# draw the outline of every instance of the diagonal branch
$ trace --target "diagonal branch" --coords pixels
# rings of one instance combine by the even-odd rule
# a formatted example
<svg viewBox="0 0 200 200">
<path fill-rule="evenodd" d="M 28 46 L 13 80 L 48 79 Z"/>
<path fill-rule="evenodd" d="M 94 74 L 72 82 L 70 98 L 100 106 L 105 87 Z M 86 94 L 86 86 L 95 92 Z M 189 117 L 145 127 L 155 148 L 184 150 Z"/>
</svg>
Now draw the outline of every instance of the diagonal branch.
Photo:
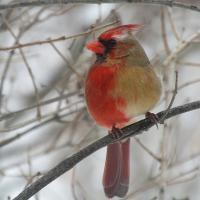
<svg viewBox="0 0 200 200">
<path fill-rule="evenodd" d="M 175 7 L 187 9 L 200 12 L 200 6 L 198 6 L 190 1 L 190 3 L 183 3 L 179 1 L 179 2 L 175 0 L 100 0 L 102 1 L 98 0 L 38 0 L 26 2 L 28 1 L 25 0 L 24 1 L 7 4 L 0 4 L 0 10 L 6 9 L 23 7 L 38 6 L 53 5 L 57 5 L 73 3 L 91 3 L 95 4 L 104 3 L 139 3 L 148 4 L 163 5 L 171 7 Z"/>
<path fill-rule="evenodd" d="M 18 42 L 13 45 L 14 46 L 6 47 L 0 47 L 0 51 L 5 51 L 12 50 L 20 48 L 28 47 L 38 45 L 49 44 L 57 42 L 65 41 L 66 40 L 73 39 L 93 33 L 95 31 L 97 31 L 113 25 L 118 23 L 118 21 L 116 21 L 103 25 L 90 29 L 84 32 L 69 36 L 61 36 L 54 38 L 49 38 L 45 40 L 36 41 L 32 42 L 24 43 L 20 43 Z"/>
<path fill-rule="evenodd" d="M 56 166 L 50 170 L 43 176 L 29 186 L 25 189 L 16 197 L 12 200 L 26 200 L 28 199 L 38 192 L 54 180 L 72 168 L 78 163 L 85 158 L 101 148 L 102 148 L 111 143 L 130 137 L 140 134 L 152 127 L 155 124 L 149 119 L 143 119 L 122 129 L 123 134 L 118 138 L 117 139 L 114 133 L 113 133 L 106 136 L 94 142 L 73 155 L 67 158 L 61 162 Z M 167 111 L 167 116 L 165 116 L 165 120 L 177 115 L 197 109 L 200 109 L 200 101 L 197 101 L 190 103 L 179 106 L 171 109 Z M 162 111 L 157 114 L 159 121 L 166 113 L 166 111 Z"/>
</svg>

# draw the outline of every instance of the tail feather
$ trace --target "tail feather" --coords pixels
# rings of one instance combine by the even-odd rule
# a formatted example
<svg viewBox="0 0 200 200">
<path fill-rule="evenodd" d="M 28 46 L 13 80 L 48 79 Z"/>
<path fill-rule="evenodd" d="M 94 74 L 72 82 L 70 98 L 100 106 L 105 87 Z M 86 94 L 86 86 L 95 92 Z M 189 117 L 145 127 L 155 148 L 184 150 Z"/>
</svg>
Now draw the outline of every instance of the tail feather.
<svg viewBox="0 0 200 200">
<path fill-rule="evenodd" d="M 121 166 L 120 181 L 118 188 L 116 192 L 116 196 L 123 197 L 125 196 L 128 191 L 129 185 L 130 168 L 130 155 L 129 157 L 130 151 L 130 139 L 129 139 L 126 141 L 121 143 L 122 158 L 121 162 Z"/>
<path fill-rule="evenodd" d="M 104 171 L 103 182 L 105 194 L 110 198 L 114 196 L 124 197 L 126 194 L 128 190 L 129 182 L 129 145 L 130 141 L 129 139 L 123 143 L 119 142 L 108 145 L 105 166 Z"/>
<path fill-rule="evenodd" d="M 107 150 L 105 166 L 104 171 L 103 182 L 105 194 L 109 197 L 112 198 L 116 192 L 117 189 L 119 184 L 120 179 L 121 167 L 121 163 L 120 165 L 122 155 L 121 148 L 121 144 L 118 142 L 113 144 L 108 145 Z"/>
</svg>

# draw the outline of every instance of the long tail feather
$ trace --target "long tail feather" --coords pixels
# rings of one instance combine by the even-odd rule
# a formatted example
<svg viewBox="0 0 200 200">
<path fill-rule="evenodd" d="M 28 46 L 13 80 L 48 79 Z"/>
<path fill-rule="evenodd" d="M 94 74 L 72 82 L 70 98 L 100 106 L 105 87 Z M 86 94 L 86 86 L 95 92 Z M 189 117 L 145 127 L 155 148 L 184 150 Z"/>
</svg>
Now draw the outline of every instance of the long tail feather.
<svg viewBox="0 0 200 200">
<path fill-rule="evenodd" d="M 105 164 L 103 180 L 103 184 L 105 193 L 110 199 L 114 196 L 124 197 L 126 194 L 128 190 L 129 182 L 129 146 L 130 140 L 128 140 L 122 143 L 118 142 L 113 144 L 108 145 L 107 150 L 106 160 Z"/>
<path fill-rule="evenodd" d="M 128 191 L 129 185 L 130 169 L 130 151 L 130 139 L 129 139 L 126 141 L 121 143 L 122 158 L 121 165 L 121 169 L 120 180 L 118 188 L 116 192 L 116 196 L 123 197 L 125 196 Z"/>
</svg>

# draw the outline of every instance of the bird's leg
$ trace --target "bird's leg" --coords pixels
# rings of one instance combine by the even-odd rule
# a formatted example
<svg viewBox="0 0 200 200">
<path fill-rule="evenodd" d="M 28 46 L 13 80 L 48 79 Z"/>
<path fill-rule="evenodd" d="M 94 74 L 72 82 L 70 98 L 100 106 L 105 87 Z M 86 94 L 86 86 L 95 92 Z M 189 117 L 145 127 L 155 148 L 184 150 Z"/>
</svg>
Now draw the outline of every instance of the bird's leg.
<svg viewBox="0 0 200 200">
<path fill-rule="evenodd" d="M 149 119 L 151 122 L 155 123 L 155 124 L 158 129 L 158 126 L 159 120 L 157 115 L 155 114 L 150 112 L 146 112 L 145 117 Z"/>
<path fill-rule="evenodd" d="M 114 139 L 120 139 L 122 137 L 123 133 L 122 129 L 121 129 L 115 126 L 117 125 L 113 124 L 111 131 L 108 132 L 111 133 Z"/>
</svg>

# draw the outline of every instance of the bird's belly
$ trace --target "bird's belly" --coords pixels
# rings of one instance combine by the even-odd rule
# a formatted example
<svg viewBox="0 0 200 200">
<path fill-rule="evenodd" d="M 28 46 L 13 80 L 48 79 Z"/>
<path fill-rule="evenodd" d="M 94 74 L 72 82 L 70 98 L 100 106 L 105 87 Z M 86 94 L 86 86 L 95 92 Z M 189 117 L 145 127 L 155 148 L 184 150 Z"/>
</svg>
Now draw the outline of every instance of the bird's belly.
<svg viewBox="0 0 200 200">
<path fill-rule="evenodd" d="M 153 70 L 149 67 L 139 67 L 133 66 L 135 67 L 127 67 L 118 72 L 115 90 L 114 89 L 112 94 L 115 98 L 119 97 L 123 97 L 125 102 L 126 102 L 126 106 L 125 110 L 123 109 L 126 116 L 130 118 L 135 117 L 139 115 L 144 114 L 148 111 L 153 108 L 159 99 L 161 94 L 161 86 L 160 81 L 157 77 Z"/>
<path fill-rule="evenodd" d="M 88 110 L 96 122 L 100 125 L 110 129 L 113 125 L 117 126 L 118 127 L 122 127 L 129 119 L 124 113 L 122 108 L 126 109 L 126 103 L 123 99 L 123 97 L 113 97 L 111 93 L 115 87 L 115 78 L 116 72 L 114 68 L 106 67 L 95 67 L 97 68 L 92 68 L 88 75 L 88 79 L 86 81 L 85 93 Z"/>
<path fill-rule="evenodd" d="M 109 95 L 104 93 L 106 92 L 104 91 L 101 92 L 99 90 L 96 97 L 95 92 L 96 91 L 90 91 L 89 93 L 93 95 L 87 95 L 87 103 L 88 109 L 91 115 L 97 123 L 98 124 L 105 127 L 110 129 L 114 125 L 119 128 L 124 126 L 129 120 L 129 119 L 125 114 L 122 109 L 123 107 L 125 110 L 126 106 L 126 102 L 122 99 L 124 98 L 113 98 Z M 103 94 L 99 96 L 100 92 L 101 94 Z"/>
</svg>

